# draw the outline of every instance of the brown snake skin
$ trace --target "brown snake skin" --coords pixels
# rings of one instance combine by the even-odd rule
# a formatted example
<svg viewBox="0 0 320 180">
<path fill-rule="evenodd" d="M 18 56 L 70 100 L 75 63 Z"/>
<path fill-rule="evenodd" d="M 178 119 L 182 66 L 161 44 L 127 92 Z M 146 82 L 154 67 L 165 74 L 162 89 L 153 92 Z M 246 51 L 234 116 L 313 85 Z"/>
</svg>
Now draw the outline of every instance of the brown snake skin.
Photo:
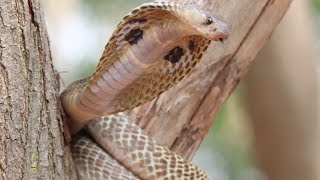
<svg viewBox="0 0 320 180">
<path fill-rule="evenodd" d="M 159 145 L 136 125 L 132 123 L 124 113 L 112 114 L 131 109 L 149 101 L 156 97 L 181 80 L 198 64 L 211 41 L 222 41 L 228 38 L 230 26 L 216 13 L 211 12 L 191 3 L 155 2 L 143 4 L 135 9 L 120 22 L 106 46 L 95 72 L 91 77 L 76 81 L 70 85 L 61 95 L 63 106 L 70 120 L 69 124 L 72 133 L 75 134 L 88 123 L 86 127 L 86 133 L 82 132 L 73 139 L 72 151 L 79 179 L 208 179 L 205 172 L 164 147 Z"/>
</svg>

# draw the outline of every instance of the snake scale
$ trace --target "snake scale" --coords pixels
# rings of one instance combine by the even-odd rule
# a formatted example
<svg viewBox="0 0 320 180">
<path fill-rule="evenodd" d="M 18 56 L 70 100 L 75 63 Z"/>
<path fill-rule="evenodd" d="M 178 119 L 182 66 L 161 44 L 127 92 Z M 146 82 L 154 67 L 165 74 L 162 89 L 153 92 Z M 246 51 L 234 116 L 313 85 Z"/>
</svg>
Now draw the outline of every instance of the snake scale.
<svg viewBox="0 0 320 180">
<path fill-rule="evenodd" d="M 205 9 L 191 3 L 161 2 L 153 2 L 144 4 L 136 8 L 120 22 L 107 44 L 94 74 L 90 77 L 73 82 L 61 95 L 64 109 L 68 117 L 70 129 L 73 135 L 72 152 L 79 179 L 209 179 L 205 172 L 168 149 L 159 145 L 136 125 L 130 121 L 130 119 L 123 111 L 136 107 L 153 99 L 185 77 L 200 61 L 211 41 L 223 41 L 228 38 L 230 27 L 218 14 Z M 85 131 L 81 130 L 84 126 Z"/>
</svg>

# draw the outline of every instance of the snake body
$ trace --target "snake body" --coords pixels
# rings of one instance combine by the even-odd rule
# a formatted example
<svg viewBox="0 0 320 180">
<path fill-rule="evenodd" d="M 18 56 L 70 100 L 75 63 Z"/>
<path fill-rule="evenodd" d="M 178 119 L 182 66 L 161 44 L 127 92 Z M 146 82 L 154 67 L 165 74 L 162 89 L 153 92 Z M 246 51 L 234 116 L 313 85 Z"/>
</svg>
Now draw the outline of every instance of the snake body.
<svg viewBox="0 0 320 180">
<path fill-rule="evenodd" d="M 157 2 L 143 4 L 135 9 L 120 22 L 106 46 L 95 72 L 91 77 L 76 81 L 70 85 L 62 94 L 62 100 L 63 106 L 70 120 L 70 127 L 72 134 L 76 133 L 88 123 L 86 129 L 90 136 L 80 136 L 73 141 L 73 156 L 78 168 L 78 175 L 84 179 L 88 178 L 135 179 L 207 179 L 206 173 L 188 162 L 168 149 L 159 145 L 136 125 L 132 123 L 125 114 L 110 115 L 116 113 L 131 109 L 151 100 L 184 78 L 200 61 L 211 41 L 222 41 L 228 38 L 229 30 L 229 25 L 216 13 L 211 12 L 191 3 Z"/>
</svg>

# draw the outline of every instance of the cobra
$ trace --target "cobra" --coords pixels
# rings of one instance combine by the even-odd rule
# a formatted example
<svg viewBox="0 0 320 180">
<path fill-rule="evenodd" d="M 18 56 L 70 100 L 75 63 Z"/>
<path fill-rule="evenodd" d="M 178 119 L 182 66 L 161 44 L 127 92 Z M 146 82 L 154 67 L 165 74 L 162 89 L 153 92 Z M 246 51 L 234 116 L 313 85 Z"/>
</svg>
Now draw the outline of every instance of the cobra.
<svg viewBox="0 0 320 180">
<path fill-rule="evenodd" d="M 229 37 L 230 26 L 220 15 L 190 3 L 160 2 L 154 2 L 144 4 L 136 8 L 120 22 L 106 46 L 96 70 L 91 77 L 86 78 L 73 82 L 61 95 L 63 107 L 68 117 L 70 130 L 74 135 L 72 148 L 73 158 L 76 165 L 77 172 L 79 179 L 207 179 L 208 177 L 205 172 L 168 149 L 159 145 L 141 129 L 131 121 L 123 111 L 132 109 L 155 98 L 184 78 L 201 60 L 211 41 L 224 41 Z M 78 131 L 84 127 L 86 133 Z"/>
</svg>

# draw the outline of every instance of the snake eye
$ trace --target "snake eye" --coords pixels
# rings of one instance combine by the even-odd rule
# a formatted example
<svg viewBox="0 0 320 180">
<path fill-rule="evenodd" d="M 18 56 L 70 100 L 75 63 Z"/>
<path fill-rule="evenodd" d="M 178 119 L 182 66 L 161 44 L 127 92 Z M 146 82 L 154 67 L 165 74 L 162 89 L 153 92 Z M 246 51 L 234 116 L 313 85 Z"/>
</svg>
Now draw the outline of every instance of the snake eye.
<svg viewBox="0 0 320 180">
<path fill-rule="evenodd" d="M 209 25 L 213 23 L 213 21 L 212 17 L 208 17 L 206 21 L 206 24 Z"/>
</svg>

